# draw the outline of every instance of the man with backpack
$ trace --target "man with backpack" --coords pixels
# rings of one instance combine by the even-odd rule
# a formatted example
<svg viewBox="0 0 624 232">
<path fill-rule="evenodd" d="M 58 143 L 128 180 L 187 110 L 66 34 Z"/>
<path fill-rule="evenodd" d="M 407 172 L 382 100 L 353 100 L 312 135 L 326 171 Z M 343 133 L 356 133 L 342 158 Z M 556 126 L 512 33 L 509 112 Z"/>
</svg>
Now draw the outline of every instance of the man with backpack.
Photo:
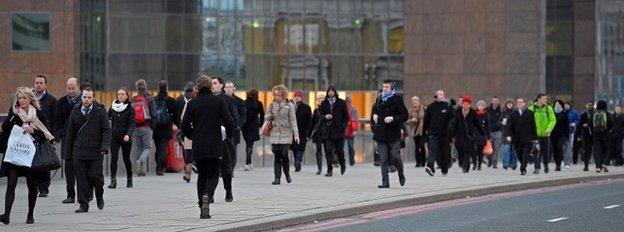
<svg viewBox="0 0 624 232">
<path fill-rule="evenodd" d="M 140 176 L 145 176 L 145 165 L 147 165 L 147 160 L 150 154 L 154 152 L 153 133 L 153 129 L 156 125 L 157 113 L 155 100 L 147 90 L 147 82 L 143 79 L 139 79 L 135 84 L 138 94 L 132 98 L 132 103 L 135 113 L 136 128 L 133 137 L 133 141 L 136 146 L 134 150 L 138 152 L 139 156 L 138 160 L 135 163 L 135 172 Z"/>
<path fill-rule="evenodd" d="M 553 108 L 547 104 L 548 98 L 546 94 L 542 93 L 537 95 L 535 104 L 528 108 L 533 112 L 535 120 L 539 146 L 540 154 L 534 157 L 534 161 L 535 169 L 534 174 L 539 174 L 540 166 L 540 155 L 542 159 L 544 166 L 544 172 L 547 173 L 550 171 L 548 166 L 550 155 L 550 135 L 556 124 L 556 119 Z"/>
<path fill-rule="evenodd" d="M 156 164 L 156 174 L 161 177 L 164 173 L 165 169 L 164 163 L 167 151 L 167 147 L 169 140 L 173 138 L 173 125 L 179 126 L 179 118 L 176 107 L 176 103 L 173 98 L 168 96 L 168 84 L 166 80 L 161 80 L 158 85 L 159 92 L 155 99 L 156 109 L 156 125 L 154 126 L 153 137 L 156 148 L 155 158 Z"/>
<path fill-rule="evenodd" d="M 593 136 L 594 159 L 596 166 L 596 172 L 609 172 L 605 164 L 609 158 L 609 132 L 611 129 L 613 123 L 612 119 L 607 111 L 607 102 L 603 100 L 599 100 L 597 104 L 595 113 L 590 121 L 589 127 Z"/>
</svg>

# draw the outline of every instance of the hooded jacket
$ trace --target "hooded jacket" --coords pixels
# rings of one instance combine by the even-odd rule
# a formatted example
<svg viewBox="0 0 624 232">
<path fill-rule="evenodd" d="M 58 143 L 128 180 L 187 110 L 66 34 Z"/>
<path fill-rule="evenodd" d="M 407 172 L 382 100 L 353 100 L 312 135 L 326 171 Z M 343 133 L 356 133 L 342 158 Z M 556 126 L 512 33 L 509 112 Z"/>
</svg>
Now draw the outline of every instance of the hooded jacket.
<svg viewBox="0 0 624 232">
<path fill-rule="evenodd" d="M 533 112 L 535 119 L 537 134 L 538 137 L 549 137 L 556 124 L 556 119 L 553 108 L 549 105 L 545 105 L 540 107 L 536 104 L 529 106 L 529 110 Z"/>
</svg>

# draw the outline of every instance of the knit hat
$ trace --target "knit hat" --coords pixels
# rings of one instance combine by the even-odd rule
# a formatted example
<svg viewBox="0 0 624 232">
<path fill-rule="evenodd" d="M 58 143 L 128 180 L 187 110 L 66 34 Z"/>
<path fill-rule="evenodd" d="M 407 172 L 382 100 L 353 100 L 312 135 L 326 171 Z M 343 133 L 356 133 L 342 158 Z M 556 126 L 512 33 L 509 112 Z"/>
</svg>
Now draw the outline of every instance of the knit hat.
<svg viewBox="0 0 624 232">
<path fill-rule="evenodd" d="M 463 96 L 461 100 L 461 104 L 468 103 L 468 104 L 472 104 L 472 100 L 473 101 L 471 97 L 469 96 Z"/>
<path fill-rule="evenodd" d="M 294 94 L 295 97 L 299 97 L 303 98 L 304 94 L 302 91 L 295 91 Z"/>
</svg>

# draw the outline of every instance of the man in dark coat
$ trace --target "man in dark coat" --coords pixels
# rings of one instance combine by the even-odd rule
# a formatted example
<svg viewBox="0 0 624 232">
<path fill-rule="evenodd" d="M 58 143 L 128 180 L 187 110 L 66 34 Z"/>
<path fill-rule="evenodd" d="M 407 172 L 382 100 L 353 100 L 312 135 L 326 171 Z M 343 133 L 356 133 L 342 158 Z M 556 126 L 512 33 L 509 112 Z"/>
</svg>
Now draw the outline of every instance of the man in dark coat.
<svg viewBox="0 0 624 232">
<path fill-rule="evenodd" d="M 242 99 L 235 95 L 236 88 L 233 82 L 228 81 L 225 83 L 224 90 L 225 94 L 235 99 L 238 116 L 238 124 L 241 128 L 245 125 L 246 117 L 246 110 L 245 103 Z M 234 171 L 237 161 L 236 154 L 238 153 L 236 148 L 241 141 L 241 131 L 237 130 L 234 135 L 234 141 L 235 147 L 234 145 L 235 150 L 233 152 L 234 156 L 231 163 L 232 169 Z"/>
<path fill-rule="evenodd" d="M 506 141 L 511 142 L 516 150 L 521 163 L 520 172 L 521 170 L 521 175 L 526 175 L 526 170 L 529 156 L 533 150 L 534 146 L 538 143 L 537 129 L 533 112 L 527 109 L 525 98 L 519 98 L 516 102 L 517 110 L 512 114 L 508 124 L 509 129 L 509 133 Z"/>
<path fill-rule="evenodd" d="M 335 87 L 331 86 L 327 89 L 326 98 L 321 104 L 320 109 L 322 133 L 322 139 L 324 140 L 325 154 L 328 162 L 333 161 L 334 152 L 337 156 L 340 164 L 342 175 L 346 170 L 346 164 L 344 150 L 345 130 L 349 120 L 349 115 L 346 103 L 344 100 L 339 98 Z M 333 173 L 333 168 L 332 163 L 328 163 L 326 177 L 331 177 Z"/>
<path fill-rule="evenodd" d="M 589 171 L 589 162 L 592 155 L 593 149 L 593 143 L 592 128 L 590 128 L 590 121 L 593 117 L 595 113 L 594 104 L 595 102 L 591 101 L 586 104 L 586 111 L 581 114 L 580 122 L 581 128 L 581 136 L 583 151 L 581 158 L 584 163 L 584 167 L 583 171 Z"/>
<path fill-rule="evenodd" d="M 401 96 L 396 95 L 396 91 L 394 87 L 394 82 L 389 80 L 385 80 L 382 85 L 382 92 L 378 100 L 374 105 L 372 111 L 372 121 L 375 127 L 374 134 L 374 140 L 377 144 L 379 152 L 382 177 L 382 184 L 377 188 L 389 188 L 388 167 L 390 163 L 398 170 L 399 181 L 402 187 L 405 183 L 405 178 L 403 170 L 403 164 L 400 152 L 401 146 L 401 132 L 402 126 L 408 119 L 409 115 Z"/>
<path fill-rule="evenodd" d="M 434 163 L 437 162 L 441 169 L 443 175 L 447 175 L 451 159 L 449 151 L 450 149 L 450 141 L 449 137 L 454 127 L 455 120 L 454 113 L 454 109 L 446 100 L 444 91 L 438 89 L 435 96 L 435 101 L 426 108 L 423 120 L 423 131 L 427 136 L 429 155 L 427 159 L 427 166 L 425 169 L 426 173 L 433 177 L 435 172 Z"/>
<path fill-rule="evenodd" d="M 238 113 L 236 100 L 232 97 L 225 94 L 224 87 L 224 80 L 220 77 L 213 77 L 211 81 L 212 89 L 213 94 L 223 99 L 227 104 L 227 108 L 231 117 L 234 121 L 234 126 L 230 128 L 226 127 L 226 131 L 227 137 L 224 141 L 224 153 L 222 161 L 220 165 L 221 173 L 221 177 L 223 178 L 224 186 L 226 193 L 226 202 L 233 202 L 232 184 L 233 172 L 232 163 L 235 158 L 236 160 L 236 154 L 228 148 L 234 149 L 234 135 L 240 133 L 240 125 L 237 123 L 240 122 Z"/>
<path fill-rule="evenodd" d="M 103 210 L 104 206 L 104 202 L 103 195 L 104 191 L 103 162 L 102 160 L 104 155 L 108 154 L 110 146 L 111 133 L 109 120 L 107 112 L 104 106 L 94 101 L 94 93 L 92 88 L 88 87 L 82 91 L 82 104 L 76 106 L 71 113 L 68 124 L 67 139 L 69 155 L 73 160 L 78 186 L 78 200 L 80 207 L 74 212 L 79 213 L 88 213 L 90 197 L 94 190 L 98 209 Z"/>
<path fill-rule="evenodd" d="M 312 122 L 312 112 L 310 106 L 303 102 L 303 95 L 304 95 L 302 91 L 295 91 L 294 94 L 295 107 L 295 111 L 299 136 L 299 143 L 292 142 L 291 149 L 292 151 L 293 149 L 294 159 L 295 172 L 301 171 L 301 165 L 306 146 L 307 139 L 309 132 L 310 126 Z"/>
<path fill-rule="evenodd" d="M 46 126 L 48 130 L 52 132 L 54 128 L 55 123 L 54 118 L 55 109 L 57 104 L 57 100 L 52 94 L 47 91 L 47 87 L 48 81 L 46 76 L 40 74 L 34 77 L 34 86 L 35 94 L 39 103 L 41 107 L 41 111 L 42 117 L 38 119 Z M 39 197 L 47 197 L 49 193 L 49 189 L 51 178 L 49 170 L 44 172 L 40 172 L 36 174 L 37 184 L 39 192 Z"/>
<path fill-rule="evenodd" d="M 80 102 L 80 92 L 77 78 L 72 77 L 67 80 L 66 89 L 67 94 L 65 96 L 58 100 L 54 116 L 55 118 L 54 135 L 56 138 L 61 140 L 61 156 L 64 160 L 64 169 L 65 173 L 67 198 L 61 202 L 67 204 L 75 203 L 75 182 L 76 184 L 75 172 L 73 166 L 73 160 L 68 155 L 67 149 L 67 144 L 64 140 L 66 136 L 66 133 L 68 120 L 73 108 Z"/>
<path fill-rule="evenodd" d="M 224 142 L 225 138 L 222 138 L 221 126 L 225 127 L 227 132 L 231 133 L 236 127 L 235 121 L 229 112 L 226 101 L 222 97 L 214 96 L 211 92 L 211 79 L 204 75 L 200 75 L 197 79 L 198 96 L 188 104 L 182 123 L 182 131 L 184 131 L 184 136 L 194 141 L 203 141 L 193 143 L 192 148 L 192 158 L 196 163 L 198 171 L 197 189 L 198 203 L 201 210 L 200 218 L 205 219 L 210 218 L 209 204 L 214 200 L 214 192 L 219 181 L 218 177 L 220 168 L 224 167 L 221 164 L 225 157 L 224 152 Z M 227 137 L 232 136 L 228 134 Z"/>
<path fill-rule="evenodd" d="M 158 85 L 159 91 L 158 95 L 154 99 L 156 103 L 156 124 L 154 128 L 153 135 L 154 143 L 156 147 L 155 159 L 156 163 L 156 174 L 161 177 L 165 171 L 165 167 L 164 163 L 167 152 L 167 147 L 169 140 L 173 138 L 173 125 L 179 126 L 179 118 L 178 111 L 175 100 L 168 96 L 168 84 L 166 80 L 161 80 Z"/>
</svg>

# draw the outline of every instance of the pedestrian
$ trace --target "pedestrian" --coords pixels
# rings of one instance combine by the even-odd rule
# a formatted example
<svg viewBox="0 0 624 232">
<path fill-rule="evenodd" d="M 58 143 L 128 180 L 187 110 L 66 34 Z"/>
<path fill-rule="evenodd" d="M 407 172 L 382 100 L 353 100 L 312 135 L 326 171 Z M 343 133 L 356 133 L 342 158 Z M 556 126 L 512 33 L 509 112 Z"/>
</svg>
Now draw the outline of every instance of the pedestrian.
<svg viewBox="0 0 624 232">
<path fill-rule="evenodd" d="M 329 86 L 326 93 L 326 99 L 321 104 L 320 108 L 322 137 L 324 141 L 325 152 L 326 156 L 332 156 L 336 155 L 340 165 L 341 175 L 345 174 L 346 168 L 346 163 L 344 153 L 345 130 L 349 119 L 349 113 L 345 101 L 339 98 L 338 93 L 335 87 Z M 328 165 L 328 171 L 325 176 L 330 178 L 333 174 L 333 166 Z"/>
<path fill-rule="evenodd" d="M 493 148 L 494 153 L 488 157 L 488 167 L 492 167 L 496 170 L 502 154 L 502 127 L 501 123 L 502 117 L 502 108 L 500 103 L 500 99 L 496 96 L 492 97 L 491 102 L 487 109 L 488 122 L 489 126 L 490 138 Z"/>
<path fill-rule="evenodd" d="M 138 152 L 138 158 L 135 164 L 135 171 L 138 176 L 145 176 L 146 174 L 147 162 L 150 155 L 155 152 L 155 146 L 153 138 L 153 130 L 156 125 L 157 116 L 156 105 L 154 98 L 148 91 L 147 83 L 144 79 L 140 79 L 135 82 L 135 86 L 138 93 L 131 100 L 133 108 L 135 112 L 135 118 L 136 128 L 132 139 L 135 149 L 132 149 Z"/>
<path fill-rule="evenodd" d="M 65 141 L 67 128 L 67 123 L 72 110 L 80 101 L 80 92 L 78 80 L 73 76 L 66 81 L 66 95 L 58 100 L 54 116 L 55 117 L 54 134 L 57 139 L 61 141 L 61 156 L 64 161 L 64 169 L 66 185 L 67 198 L 61 202 L 65 204 L 74 204 L 76 195 L 75 188 L 76 183 L 75 172 L 73 166 L 73 160 L 68 155 L 66 143 Z"/>
<path fill-rule="evenodd" d="M 294 156 L 294 160 L 295 172 L 301 171 L 302 167 L 302 162 L 305 151 L 309 131 L 312 120 L 312 114 L 310 106 L 303 102 L 303 95 L 304 95 L 302 91 L 294 91 L 294 105 L 299 135 L 299 143 L 292 143 L 291 148 L 293 151 Z"/>
<path fill-rule="evenodd" d="M 259 100 L 258 96 L 258 92 L 256 89 L 252 89 L 247 92 L 247 96 L 245 101 L 246 115 L 246 119 L 242 129 L 246 147 L 246 158 L 244 170 L 247 171 L 251 171 L 253 168 L 252 158 L 253 150 L 254 143 L 260 139 L 259 132 L 259 128 L 263 125 L 264 121 L 264 107 L 263 103 Z"/>
<path fill-rule="evenodd" d="M 55 124 L 54 119 L 54 115 L 56 110 L 57 100 L 52 94 L 48 92 L 47 88 L 48 80 L 46 76 L 39 74 L 34 77 L 34 87 L 35 95 L 39 103 L 41 111 L 41 117 L 40 119 L 46 127 L 48 131 L 53 131 Z M 39 197 L 47 197 L 49 193 L 49 188 L 51 181 L 51 176 L 49 171 L 45 171 L 36 173 L 37 184 L 39 193 Z"/>
<path fill-rule="evenodd" d="M 435 100 L 426 108 L 423 120 L 423 131 L 427 136 L 429 155 L 427 158 L 427 166 L 425 169 L 426 173 L 433 177 L 435 171 L 434 162 L 437 162 L 441 169 L 443 175 L 447 175 L 451 159 L 449 152 L 450 146 L 450 135 L 455 122 L 453 122 L 454 116 L 454 110 L 446 100 L 444 91 L 438 89 L 434 97 Z"/>
<path fill-rule="evenodd" d="M 347 125 L 346 131 L 345 132 L 345 136 L 347 144 L 349 158 L 349 162 L 350 166 L 354 166 L 355 162 L 355 149 L 354 144 L 355 136 L 360 127 L 359 116 L 357 110 L 353 105 L 351 96 L 347 96 L 345 100 L 349 114 L 349 119 Z"/>
<path fill-rule="evenodd" d="M 35 141 L 40 142 L 48 141 L 55 138 L 50 132 L 44 122 L 40 120 L 44 114 L 32 89 L 25 87 L 20 87 L 16 89 L 15 97 L 15 101 L 9 109 L 6 120 L 2 124 L 2 129 L 0 133 L 0 153 L 5 154 L 8 146 L 8 141 L 13 127 L 18 126 L 23 128 L 25 132 L 31 135 Z M 2 162 L 0 166 L 0 177 L 7 177 L 7 185 L 5 197 L 5 207 L 4 214 L 0 215 L 0 222 L 6 225 L 10 223 L 10 216 L 15 198 L 15 191 L 19 177 L 25 177 L 28 190 L 28 210 L 26 224 L 34 224 L 34 218 L 33 214 L 37 198 L 37 187 L 36 172 L 29 171 L 29 168 L 15 165 L 7 162 Z"/>
<path fill-rule="evenodd" d="M 323 144 L 321 125 L 322 121 L 320 111 L 320 107 L 321 103 L 325 100 L 325 94 L 318 94 L 316 100 L 316 107 L 313 113 L 312 118 L 312 122 L 310 131 L 310 137 L 315 145 L 315 153 L 317 166 L 317 170 L 316 175 L 321 175 L 322 171 Z M 326 156 L 326 160 L 328 168 L 329 173 L 329 166 L 333 164 L 330 156 Z"/>
<path fill-rule="evenodd" d="M 108 116 L 111 122 L 111 138 L 110 145 L 111 149 L 110 174 L 111 182 L 108 188 L 115 189 L 117 185 L 116 178 L 119 154 L 120 147 L 122 151 L 122 159 L 125 167 L 127 180 L 126 188 L 133 188 L 133 180 L 132 163 L 130 158 L 130 154 L 132 146 L 132 141 L 131 139 L 136 127 L 135 116 L 134 110 L 130 101 L 127 89 L 122 87 L 118 89 L 116 100 L 112 102 L 111 106 L 108 112 Z"/>
<path fill-rule="evenodd" d="M 236 99 L 226 94 L 224 88 L 225 86 L 223 78 L 219 77 L 212 77 L 211 82 L 212 85 L 211 90 L 213 94 L 225 100 L 229 113 L 234 122 L 235 127 L 226 127 L 226 129 L 230 129 L 230 131 L 226 131 L 227 138 L 222 142 L 223 146 L 223 157 L 220 168 L 222 179 L 223 177 L 224 187 L 226 193 L 225 202 L 232 202 L 233 200 L 232 179 L 234 174 L 233 173 L 232 165 L 233 159 L 237 159 L 234 153 L 234 136 L 238 134 L 240 129 L 239 123 L 240 121 L 237 106 Z"/>
<path fill-rule="evenodd" d="M 620 166 L 624 163 L 622 157 L 622 141 L 624 138 L 624 131 L 623 133 L 624 125 L 624 115 L 622 112 L 622 106 L 614 106 L 614 112 L 612 116 L 613 120 L 613 125 L 609 134 L 610 136 L 610 153 L 608 165 L 612 160 L 614 166 Z"/>
<path fill-rule="evenodd" d="M 408 120 L 411 130 L 411 134 L 413 138 L 415 146 L 415 159 L 416 163 L 415 167 L 424 167 L 426 162 L 426 149 L 425 147 L 426 139 L 423 132 L 423 128 L 424 108 L 419 97 L 415 96 L 411 98 L 412 104 L 409 111 L 410 115 L 410 119 Z"/>
<path fill-rule="evenodd" d="M 94 100 L 94 92 L 92 88 L 88 87 L 82 90 L 82 103 L 73 109 L 69 119 L 67 133 L 67 141 L 70 154 L 74 162 L 74 167 L 76 172 L 79 208 L 74 212 L 79 213 L 86 213 L 89 209 L 89 201 L 94 191 L 98 209 L 103 211 L 104 205 L 104 200 L 103 195 L 104 191 L 103 160 L 103 156 L 109 153 L 111 134 L 109 120 L 105 107 Z"/>
<path fill-rule="evenodd" d="M 192 147 L 192 141 L 184 136 L 183 133 L 182 128 L 179 128 L 177 141 L 183 148 L 183 157 L 185 162 L 183 180 L 189 183 L 191 180 L 191 176 L 193 172 Z M 176 99 L 178 110 L 178 115 L 180 115 L 180 122 L 184 117 L 184 115 L 189 102 L 196 96 L 195 85 L 193 82 L 187 82 L 184 93 Z"/>
<path fill-rule="evenodd" d="M 541 167 L 540 162 L 543 161 L 544 167 L 544 172 L 547 173 L 549 172 L 549 167 L 548 167 L 550 155 L 550 137 L 551 133 L 555 126 L 556 120 L 553 109 L 548 103 L 548 98 L 547 94 L 539 93 L 536 98 L 535 104 L 530 106 L 529 108 L 534 114 L 538 138 L 539 146 L 539 154 L 534 154 L 534 161 L 535 169 L 534 174 L 539 174 Z"/>
<path fill-rule="evenodd" d="M 612 119 L 607 111 L 607 102 L 603 100 L 599 100 L 597 104 L 595 113 L 590 121 L 589 127 L 591 131 L 593 138 L 593 149 L 594 160 L 596 167 L 596 172 L 607 172 L 609 171 L 605 163 L 608 162 L 609 154 L 609 142 L 608 133 L 611 128 L 613 124 Z"/>
<path fill-rule="evenodd" d="M 179 117 L 176 106 L 176 102 L 173 98 L 168 96 L 168 82 L 162 79 L 158 84 L 159 93 L 155 98 L 156 106 L 156 126 L 154 127 L 153 134 L 154 143 L 156 147 L 155 159 L 156 163 L 156 174 L 160 176 L 164 175 L 165 169 L 165 160 L 167 153 L 169 141 L 173 138 L 173 126 L 178 127 L 179 125 Z"/>
<path fill-rule="evenodd" d="M 461 108 L 457 109 L 455 115 L 456 126 L 452 129 L 453 133 L 451 135 L 454 139 L 456 148 L 458 153 L 458 162 L 464 173 L 468 173 L 470 169 L 470 159 L 476 157 L 477 153 L 481 153 L 481 151 L 477 149 L 478 144 L 487 129 L 482 124 L 482 119 L 477 116 L 477 111 L 471 108 L 472 101 L 472 97 L 468 96 L 461 97 Z"/>
<path fill-rule="evenodd" d="M 270 132 L 270 142 L 272 147 L 272 151 L 274 155 L 274 177 L 273 185 L 279 185 L 281 180 L 282 170 L 283 168 L 287 183 L 291 183 L 292 179 L 289 172 L 289 163 L 288 154 L 289 148 L 294 141 L 297 144 L 301 142 L 295 113 L 294 105 L 288 101 L 288 89 L 283 85 L 276 85 L 272 90 L 274 100 L 269 106 L 269 110 L 264 120 L 269 120 L 272 126 Z"/>
<path fill-rule="evenodd" d="M 567 170 L 571 167 L 572 163 L 576 164 L 578 157 L 578 152 L 582 146 L 580 142 L 581 142 L 580 137 L 580 130 L 577 134 L 577 130 L 580 120 L 580 114 L 575 110 L 570 102 L 564 102 L 564 110 L 568 112 L 569 128 L 569 137 L 564 155 L 564 166 Z"/>
<path fill-rule="evenodd" d="M 586 111 L 581 114 L 580 124 L 581 126 L 581 136 L 583 151 L 581 158 L 584 164 L 584 168 L 583 171 L 589 171 L 589 161 L 592 156 L 593 150 L 593 138 L 591 125 L 590 121 L 594 118 L 595 110 L 593 101 L 589 101 L 585 106 Z"/>
<path fill-rule="evenodd" d="M 527 170 L 528 158 L 534 148 L 538 143 L 538 139 L 534 113 L 526 107 L 526 101 L 523 97 L 516 100 L 516 109 L 509 119 L 508 126 L 509 124 L 509 133 L 506 140 L 512 143 L 517 152 L 520 163 L 520 167 L 521 175 L 526 175 Z"/>
<path fill-rule="evenodd" d="M 485 145 L 487 141 L 491 139 L 489 115 L 487 110 L 485 101 L 479 100 L 477 103 L 476 116 L 479 122 L 480 127 L 483 129 L 484 133 L 480 134 L 476 139 L 477 151 L 473 156 L 473 170 L 481 170 L 481 165 L 485 162 L 483 161 L 484 155 L 483 151 Z"/>
<path fill-rule="evenodd" d="M 501 124 L 503 132 L 502 147 L 503 153 L 502 164 L 504 169 L 512 168 L 512 170 L 516 170 L 517 166 L 518 157 L 517 156 L 516 149 L 513 144 L 505 139 L 510 136 L 511 136 L 509 126 L 511 116 L 515 113 L 515 103 L 513 99 L 510 98 L 506 100 L 502 113 L 501 118 Z"/>
<path fill-rule="evenodd" d="M 192 158 L 196 164 L 198 173 L 197 184 L 197 190 L 198 204 L 200 208 L 200 219 L 211 219 L 209 204 L 214 201 L 214 193 L 219 181 L 219 172 L 222 166 L 221 163 L 225 155 L 223 143 L 225 138 L 222 137 L 221 126 L 225 127 L 227 132 L 231 133 L 235 126 L 235 122 L 229 112 L 227 104 L 223 98 L 214 95 L 211 91 L 211 79 L 207 76 L 202 74 L 197 77 L 196 81 L 197 97 L 188 102 L 181 127 L 184 135 L 187 139 L 200 142 L 192 143 Z"/>
<path fill-rule="evenodd" d="M 554 171 L 561 171 L 561 164 L 563 160 L 563 156 L 565 151 L 564 149 L 569 138 L 569 126 L 568 113 L 564 109 L 564 101 L 557 99 L 559 100 L 555 100 L 553 109 L 556 120 L 556 124 L 551 133 L 550 140 L 553 151 L 552 152 L 556 167 Z"/>
<path fill-rule="evenodd" d="M 233 82 L 227 81 L 224 88 L 225 94 L 235 99 L 238 116 L 238 125 L 242 128 L 245 123 L 247 118 L 246 115 L 246 109 L 245 102 L 239 97 L 235 95 L 236 88 Z M 241 130 L 236 130 L 234 135 L 234 139 L 235 149 L 233 153 L 234 155 L 231 162 L 232 170 L 234 170 L 237 162 L 237 156 L 236 158 L 238 144 L 240 144 L 241 140 Z"/>
<path fill-rule="evenodd" d="M 375 128 L 373 136 L 379 150 L 380 162 L 381 169 L 382 183 L 378 188 L 389 188 L 388 167 L 390 163 L 396 167 L 398 174 L 400 186 L 404 186 L 406 181 L 404 173 L 402 158 L 400 152 L 401 128 L 410 116 L 404 104 L 402 96 L 397 96 L 394 81 L 386 80 L 382 82 L 382 92 L 379 97 L 379 101 L 376 101 L 372 109 L 372 120 Z"/>
</svg>

